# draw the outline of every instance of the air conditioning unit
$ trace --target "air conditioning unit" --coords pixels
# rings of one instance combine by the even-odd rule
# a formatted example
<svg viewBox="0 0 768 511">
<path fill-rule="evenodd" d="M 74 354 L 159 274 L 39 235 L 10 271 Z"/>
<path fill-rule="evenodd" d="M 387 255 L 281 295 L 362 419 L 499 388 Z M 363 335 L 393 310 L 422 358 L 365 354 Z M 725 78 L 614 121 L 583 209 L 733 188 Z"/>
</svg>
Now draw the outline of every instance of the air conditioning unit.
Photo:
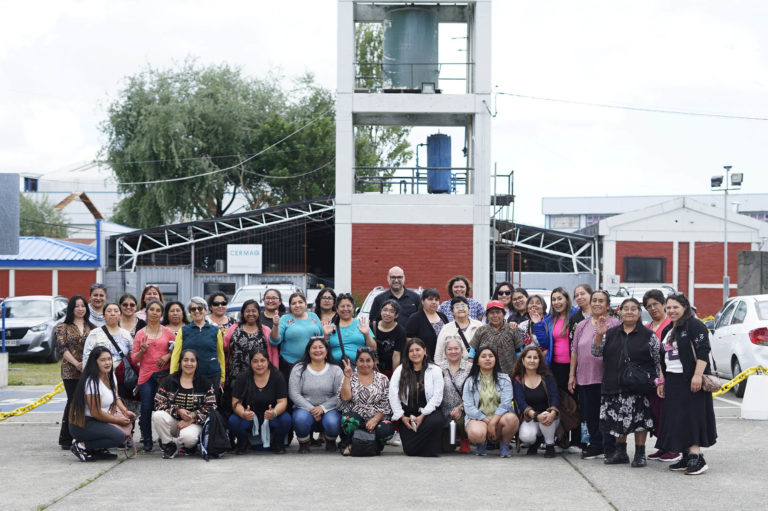
<svg viewBox="0 0 768 511">
<path fill-rule="evenodd" d="M 225 271 L 225 261 L 222 259 L 215 259 L 214 271 L 220 273 L 224 273 Z"/>
</svg>

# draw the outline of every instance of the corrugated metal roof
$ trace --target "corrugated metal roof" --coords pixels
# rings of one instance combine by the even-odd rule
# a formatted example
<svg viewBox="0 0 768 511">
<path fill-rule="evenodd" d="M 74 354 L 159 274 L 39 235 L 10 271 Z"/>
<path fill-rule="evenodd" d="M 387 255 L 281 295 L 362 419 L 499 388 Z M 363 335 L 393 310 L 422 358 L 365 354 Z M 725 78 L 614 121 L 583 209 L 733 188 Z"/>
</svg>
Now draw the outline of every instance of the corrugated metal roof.
<svg viewBox="0 0 768 511">
<path fill-rule="evenodd" d="M 4 267 L 11 261 L 26 262 L 38 261 L 43 262 L 97 262 L 97 252 L 96 247 L 83 244 L 42 237 L 19 237 L 19 255 L 0 255 L 0 261 L 5 262 Z"/>
</svg>

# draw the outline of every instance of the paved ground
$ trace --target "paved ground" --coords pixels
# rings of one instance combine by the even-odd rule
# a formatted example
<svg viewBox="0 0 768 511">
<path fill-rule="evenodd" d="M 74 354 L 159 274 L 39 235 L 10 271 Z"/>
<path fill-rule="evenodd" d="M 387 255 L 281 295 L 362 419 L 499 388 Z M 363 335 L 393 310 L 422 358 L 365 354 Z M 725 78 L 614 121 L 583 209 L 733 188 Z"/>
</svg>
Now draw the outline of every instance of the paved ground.
<svg viewBox="0 0 768 511">
<path fill-rule="evenodd" d="M 727 509 L 763 508 L 766 493 L 765 473 L 768 466 L 768 423 L 738 419 L 740 400 L 730 395 L 716 399 L 719 436 L 718 444 L 705 452 L 711 470 L 703 476 L 691 477 L 669 472 L 666 464 L 651 461 L 646 469 L 604 465 L 600 460 L 582 460 L 576 455 L 562 455 L 552 459 L 516 455 L 509 459 L 454 454 L 435 459 L 406 458 L 399 450 L 388 446 L 381 458 L 357 459 L 321 453 L 298 457 L 295 444 L 285 456 L 257 453 L 206 462 L 196 457 L 162 460 L 160 452 L 139 455 L 136 459 L 111 462 L 80 463 L 69 451 L 61 451 L 56 444 L 62 407 L 59 398 L 25 415 L 0 422 L 0 509 L 23 509 L 173 509 L 212 506 L 222 509 L 245 507 L 336 509 L 342 507 L 373 508 L 469 509 L 513 507 L 566 510 Z M 8 411 L 51 391 L 52 387 L 19 387 L 0 392 L 0 410 Z"/>
</svg>

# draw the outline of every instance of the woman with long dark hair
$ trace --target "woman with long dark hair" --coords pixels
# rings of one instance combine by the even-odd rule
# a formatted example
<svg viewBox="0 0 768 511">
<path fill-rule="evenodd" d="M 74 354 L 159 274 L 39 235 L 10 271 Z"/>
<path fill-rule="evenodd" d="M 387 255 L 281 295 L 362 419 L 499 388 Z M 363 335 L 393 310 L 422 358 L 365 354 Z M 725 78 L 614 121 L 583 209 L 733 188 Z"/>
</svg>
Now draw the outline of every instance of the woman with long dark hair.
<svg viewBox="0 0 768 511">
<path fill-rule="evenodd" d="M 435 457 L 441 453 L 441 430 L 444 422 L 440 408 L 443 396 L 443 377 L 441 369 L 431 362 L 425 342 L 418 338 L 412 338 L 406 342 L 403 359 L 400 366 L 395 369 L 390 383 L 389 394 L 390 405 L 393 412 L 392 421 L 401 420 L 400 435 L 404 453 L 409 456 Z"/>
<path fill-rule="evenodd" d="M 113 425 L 129 426 L 136 415 L 127 409 L 118 394 L 117 381 L 114 374 L 112 353 L 105 347 L 97 346 L 91 351 L 84 367 L 70 405 L 69 416 L 69 432 L 75 440 L 71 446 L 71 451 L 80 461 L 87 462 L 99 459 L 116 459 L 117 455 L 110 453 L 107 449 L 123 445 L 126 437 L 125 433 Z"/>
<path fill-rule="evenodd" d="M 492 294 L 491 299 L 500 301 L 504 306 L 504 321 L 508 320 L 513 311 L 512 298 L 514 287 L 510 282 L 502 282 L 497 284 Z M 482 321 L 486 322 L 485 319 Z"/>
<path fill-rule="evenodd" d="M 189 321 L 184 311 L 184 307 L 182 303 L 178 301 L 170 301 L 166 304 L 163 317 L 161 321 L 161 325 L 168 327 L 176 336 L 181 329 L 183 326 L 189 323 Z"/>
<path fill-rule="evenodd" d="M 353 296 L 348 293 L 343 293 L 337 296 L 336 308 L 337 312 L 336 321 L 333 326 L 333 332 L 328 339 L 331 347 L 333 358 L 340 362 L 344 359 L 353 360 L 356 356 L 358 348 L 367 346 L 375 350 L 377 345 L 366 317 L 354 318 L 354 311 L 355 305 Z M 342 353 L 341 343 L 344 349 Z"/>
<path fill-rule="evenodd" d="M 652 375 L 657 385 L 661 374 L 660 361 L 660 344 L 654 333 L 642 325 L 640 313 L 641 304 L 634 297 L 623 300 L 620 309 L 622 324 L 609 329 L 607 317 L 599 318 L 592 348 L 592 354 L 603 359 L 603 375 L 601 391 L 600 422 L 599 426 L 602 433 L 616 436 L 616 447 L 614 452 L 606 454 L 604 464 L 625 464 L 630 462 L 627 452 L 627 436 L 632 432 L 635 442 L 635 449 L 632 467 L 643 467 L 647 464 L 645 456 L 645 444 L 647 433 L 653 426 L 653 419 L 648 396 L 650 391 L 646 392 L 630 387 L 623 376 L 630 362 Z"/>
<path fill-rule="evenodd" d="M 155 410 L 152 414 L 152 429 L 156 431 L 163 446 L 163 459 L 170 459 L 175 457 L 180 446 L 184 449 L 185 455 L 194 453 L 203 424 L 212 410 L 216 409 L 216 397 L 213 383 L 200 372 L 198 355 L 191 349 L 183 349 L 180 353 L 179 365 L 180 369 L 162 380 L 155 396 Z"/>
<path fill-rule="evenodd" d="M 89 310 L 87 300 L 82 295 L 75 295 L 69 300 L 64 321 L 57 326 L 56 331 L 57 348 L 62 355 L 61 368 L 61 375 L 66 393 L 67 399 L 63 414 L 59 437 L 59 444 L 63 450 L 70 449 L 72 442 L 72 437 L 69 432 L 68 423 L 69 407 L 83 369 L 83 351 L 85 342 L 91 330 L 91 325 L 89 321 Z"/>
<path fill-rule="evenodd" d="M 343 374 L 341 368 L 334 362 L 329 344 L 324 338 L 317 336 L 310 339 L 305 348 L 303 358 L 292 367 L 289 382 L 289 395 L 294 407 L 292 416 L 294 428 L 299 444 L 299 453 L 305 454 L 310 452 L 309 444 L 312 431 L 325 433 L 326 443 L 326 451 L 332 452 L 336 450 L 336 439 L 340 430 L 340 420 L 338 391 L 342 384 Z"/>
<path fill-rule="evenodd" d="M 161 302 L 154 300 L 147 304 L 146 310 L 147 322 L 146 326 L 138 331 L 135 336 L 133 346 L 132 359 L 139 365 L 138 384 L 139 394 L 141 401 L 141 411 L 139 421 L 144 451 L 150 452 L 153 446 L 151 420 L 155 396 L 159 383 L 159 375 L 170 368 L 169 362 L 171 357 L 169 349 L 170 344 L 175 338 L 173 331 L 159 324 L 164 310 Z"/>
<path fill-rule="evenodd" d="M 218 327 L 222 332 L 222 334 L 228 330 L 236 321 L 230 317 L 226 313 L 228 301 L 227 295 L 222 292 L 218 291 L 209 295 L 207 301 L 210 313 L 206 318 L 207 321 Z"/>
<path fill-rule="evenodd" d="M 513 384 L 515 405 L 518 411 L 520 420 L 519 435 L 520 441 L 528 446 L 527 455 L 536 455 L 540 442 L 539 437 L 543 437 L 545 445 L 545 457 L 550 458 L 555 456 L 554 446 L 556 433 L 560 420 L 559 415 L 560 397 L 556 382 L 547 368 L 543 351 L 536 345 L 529 345 L 522 352 L 515 364 L 513 371 Z"/>
<path fill-rule="evenodd" d="M 136 316 L 137 306 L 137 300 L 132 294 L 126 293 L 121 296 L 118 300 L 118 304 L 121 312 L 121 317 L 118 325 L 129 332 L 133 336 L 142 328 L 146 325 L 146 321 Z"/>
<path fill-rule="evenodd" d="M 422 291 L 420 308 L 417 312 L 410 316 L 406 325 L 406 334 L 408 339 L 417 338 L 421 339 L 427 347 L 430 360 L 434 358 L 435 351 L 437 342 L 437 338 L 442 328 L 448 321 L 447 317 L 438 311 L 440 300 L 440 296 L 437 290 L 433 288 L 429 288 Z"/>
<path fill-rule="evenodd" d="M 666 311 L 674 327 L 666 336 L 663 343 L 663 379 L 659 387 L 659 396 L 664 397 L 663 418 L 660 434 L 655 447 L 667 452 L 683 452 L 682 459 L 668 468 L 674 471 L 684 471 L 688 475 L 698 475 L 709 469 L 701 451 L 701 447 L 710 447 L 716 443 L 717 433 L 711 392 L 707 392 L 702 389 L 703 374 L 711 374 L 709 360 L 710 347 L 708 329 L 695 315 L 687 298 L 682 292 L 667 296 Z"/>
<path fill-rule="evenodd" d="M 476 455 L 481 456 L 487 455 L 486 444 L 487 440 L 499 442 L 500 457 L 505 458 L 511 457 L 509 443 L 519 428 L 519 421 L 516 415 L 512 412 L 513 390 L 510 377 L 501 371 L 499 361 L 495 351 L 491 347 L 483 345 L 479 347 L 468 376 L 463 387 L 463 400 L 465 416 L 465 428 L 470 442 L 476 444 Z"/>
<path fill-rule="evenodd" d="M 518 327 L 523 322 L 529 319 L 527 311 L 527 301 L 529 297 L 528 293 L 523 287 L 516 287 L 512 292 L 510 304 L 511 308 L 510 313 L 507 318 L 507 321 L 514 327 Z"/>
<path fill-rule="evenodd" d="M 264 308 L 261 320 L 262 324 L 273 330 L 275 329 L 274 323 L 278 318 L 287 313 L 286 308 L 283 303 L 280 291 L 276 289 L 270 288 L 265 291 L 263 295 L 263 304 Z"/>
<path fill-rule="evenodd" d="M 256 346 L 249 354 L 248 367 L 240 372 L 232 387 L 231 407 L 233 412 L 228 421 L 230 431 L 237 437 L 236 454 L 245 454 L 250 443 L 249 438 L 255 424 L 259 425 L 259 436 L 264 446 L 266 433 L 263 428 L 266 421 L 269 421 L 269 437 L 268 446 L 276 455 L 285 453 L 284 439 L 291 427 L 291 415 L 286 411 L 287 405 L 288 387 L 282 375 L 269 360 L 267 352 L 263 346 Z"/>
<path fill-rule="evenodd" d="M 336 314 L 337 296 L 333 289 L 329 288 L 325 288 L 316 295 L 314 306 L 314 311 L 323 323 L 333 322 Z"/>
<path fill-rule="evenodd" d="M 151 284 L 147 284 L 142 291 L 140 297 L 138 306 L 140 310 L 136 314 L 137 318 L 144 320 L 146 320 L 146 307 L 148 303 L 154 300 L 160 301 L 161 303 L 165 304 L 165 300 L 162 292 L 158 286 Z"/>
</svg>

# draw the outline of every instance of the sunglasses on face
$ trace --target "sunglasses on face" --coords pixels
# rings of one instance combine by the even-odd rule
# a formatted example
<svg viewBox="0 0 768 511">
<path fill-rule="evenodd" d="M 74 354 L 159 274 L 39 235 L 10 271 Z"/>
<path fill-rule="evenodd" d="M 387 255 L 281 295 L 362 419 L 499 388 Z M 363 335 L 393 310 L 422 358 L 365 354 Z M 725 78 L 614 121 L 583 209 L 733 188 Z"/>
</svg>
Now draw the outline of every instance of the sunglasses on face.
<svg viewBox="0 0 768 511">
<path fill-rule="evenodd" d="M 205 309 L 202 307 L 196 306 L 198 307 L 189 307 L 189 312 L 193 313 L 196 312 L 204 311 Z"/>
<path fill-rule="evenodd" d="M 512 291 L 506 290 L 500 290 L 499 292 L 498 290 L 498 295 L 503 295 L 508 296 L 512 294 Z"/>
<path fill-rule="evenodd" d="M 226 306 L 227 304 L 227 302 L 221 301 L 211 302 L 212 307 L 213 306 Z"/>
<path fill-rule="evenodd" d="M 120 305 L 123 307 L 130 308 L 134 308 L 136 307 L 136 303 L 124 303 Z"/>
</svg>

